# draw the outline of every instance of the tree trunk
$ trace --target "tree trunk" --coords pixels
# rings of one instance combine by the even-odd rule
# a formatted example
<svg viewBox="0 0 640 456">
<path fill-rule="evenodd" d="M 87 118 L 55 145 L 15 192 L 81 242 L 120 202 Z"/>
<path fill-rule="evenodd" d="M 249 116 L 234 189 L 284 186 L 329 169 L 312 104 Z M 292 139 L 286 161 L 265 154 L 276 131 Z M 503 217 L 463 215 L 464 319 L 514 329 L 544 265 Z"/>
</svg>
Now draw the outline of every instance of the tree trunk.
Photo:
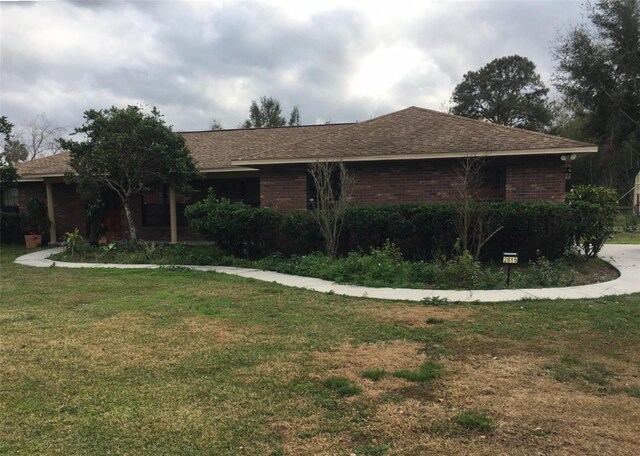
<svg viewBox="0 0 640 456">
<path fill-rule="evenodd" d="M 129 205 L 129 204 L 128 200 L 122 200 L 122 201 L 129 228 L 130 236 L 130 240 L 135 241 L 137 240 L 137 235 L 135 226 Z"/>
</svg>

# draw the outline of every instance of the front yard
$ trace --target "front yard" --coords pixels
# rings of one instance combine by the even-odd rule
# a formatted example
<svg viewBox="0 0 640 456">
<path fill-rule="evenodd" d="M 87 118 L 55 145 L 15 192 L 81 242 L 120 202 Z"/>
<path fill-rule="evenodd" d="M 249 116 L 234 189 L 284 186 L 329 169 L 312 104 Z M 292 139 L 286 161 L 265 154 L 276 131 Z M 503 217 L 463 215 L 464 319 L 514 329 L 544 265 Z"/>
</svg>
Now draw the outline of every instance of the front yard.
<svg viewBox="0 0 640 456">
<path fill-rule="evenodd" d="M 181 270 L 78 270 L 28 268 L 11 263 L 25 249 L 3 246 L 0 259 L 0 454 L 153 454 L 272 455 L 345 454 L 369 455 L 476 454 L 636 454 L 640 439 L 640 295 L 577 301 L 525 301 L 502 304 L 413 304 L 349 298 L 316 293 L 223 275 Z"/>
</svg>

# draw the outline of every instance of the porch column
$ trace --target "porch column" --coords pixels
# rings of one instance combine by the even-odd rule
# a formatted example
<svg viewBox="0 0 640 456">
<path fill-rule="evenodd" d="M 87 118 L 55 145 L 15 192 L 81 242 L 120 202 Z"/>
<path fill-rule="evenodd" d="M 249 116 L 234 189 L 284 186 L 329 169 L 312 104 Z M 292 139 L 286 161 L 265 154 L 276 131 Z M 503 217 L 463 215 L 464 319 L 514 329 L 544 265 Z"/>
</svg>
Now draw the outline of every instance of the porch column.
<svg viewBox="0 0 640 456">
<path fill-rule="evenodd" d="M 177 227 L 176 204 L 176 199 L 175 190 L 173 186 L 169 186 L 169 198 L 170 220 L 171 240 L 171 244 L 177 244 L 178 241 L 177 236 Z"/>
<path fill-rule="evenodd" d="M 55 221 L 54 201 L 53 200 L 52 184 L 49 182 L 45 182 L 47 205 L 48 217 L 51 223 L 49 230 L 50 234 L 50 243 L 57 243 L 57 237 Z"/>
</svg>

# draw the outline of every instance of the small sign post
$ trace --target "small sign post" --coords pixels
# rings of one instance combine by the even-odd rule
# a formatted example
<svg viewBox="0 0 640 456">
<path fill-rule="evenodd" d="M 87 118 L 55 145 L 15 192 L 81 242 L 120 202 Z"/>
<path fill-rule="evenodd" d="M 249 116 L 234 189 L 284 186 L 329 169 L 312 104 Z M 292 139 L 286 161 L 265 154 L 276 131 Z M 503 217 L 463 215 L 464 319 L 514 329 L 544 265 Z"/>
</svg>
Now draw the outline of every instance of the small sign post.
<svg viewBox="0 0 640 456">
<path fill-rule="evenodd" d="M 516 252 L 503 252 L 503 264 L 507 264 L 507 287 L 509 287 L 510 283 L 510 281 L 511 265 L 519 263 L 518 262 L 518 253 Z"/>
</svg>

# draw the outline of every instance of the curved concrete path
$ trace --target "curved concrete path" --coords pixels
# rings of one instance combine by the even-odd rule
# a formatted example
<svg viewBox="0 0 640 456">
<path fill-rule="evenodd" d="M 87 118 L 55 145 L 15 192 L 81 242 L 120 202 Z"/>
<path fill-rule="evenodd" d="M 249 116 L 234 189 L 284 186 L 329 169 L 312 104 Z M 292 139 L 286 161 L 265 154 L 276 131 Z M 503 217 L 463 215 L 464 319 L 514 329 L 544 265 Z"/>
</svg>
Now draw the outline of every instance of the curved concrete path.
<svg viewBox="0 0 640 456">
<path fill-rule="evenodd" d="M 440 290 L 381 288 L 337 284 L 333 282 L 315 278 L 297 276 L 255 269 L 218 266 L 198 266 L 194 265 L 182 266 L 197 271 L 211 271 L 239 276 L 269 282 L 274 282 L 287 286 L 307 289 L 325 293 L 332 292 L 336 294 L 357 297 L 366 297 L 390 300 L 420 301 L 424 299 L 437 298 L 455 302 L 487 302 L 510 301 L 525 299 L 574 299 L 591 298 L 640 292 L 640 245 L 608 244 L 602 250 L 599 256 L 614 265 L 620 272 L 620 278 L 610 281 L 588 285 L 558 288 L 491 290 Z M 35 252 L 18 257 L 14 262 L 23 265 L 37 267 L 90 268 L 132 269 L 157 269 L 163 267 L 159 265 L 137 264 L 74 263 L 49 260 L 49 256 L 63 250 L 59 247 Z"/>
</svg>

